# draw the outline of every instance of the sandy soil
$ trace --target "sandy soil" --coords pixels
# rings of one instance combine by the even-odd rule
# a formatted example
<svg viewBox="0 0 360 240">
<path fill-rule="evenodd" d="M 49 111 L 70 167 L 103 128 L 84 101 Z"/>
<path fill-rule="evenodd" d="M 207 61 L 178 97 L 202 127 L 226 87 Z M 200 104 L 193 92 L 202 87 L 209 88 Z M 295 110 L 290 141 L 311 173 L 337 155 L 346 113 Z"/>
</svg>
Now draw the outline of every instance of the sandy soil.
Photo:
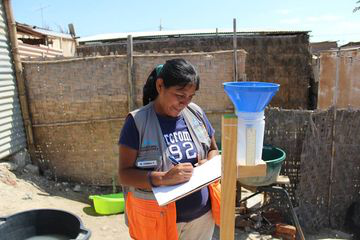
<svg viewBox="0 0 360 240">
<path fill-rule="evenodd" d="M 85 186 L 81 185 L 80 192 L 73 192 L 74 185 L 66 182 L 58 182 L 50 181 L 46 178 L 24 173 L 16 175 L 4 168 L 0 167 L 0 216 L 2 217 L 26 210 L 45 208 L 59 209 L 68 211 L 80 217 L 86 229 L 90 229 L 92 233 L 91 239 L 107 240 L 120 239 L 130 239 L 127 228 L 124 223 L 124 218 L 123 214 L 107 216 L 101 216 L 95 213 L 87 196 L 97 192 L 97 194 L 106 192 L 111 193 L 111 189 L 104 189 Z"/>
<path fill-rule="evenodd" d="M 124 222 L 124 215 L 120 214 L 108 216 L 101 216 L 95 213 L 88 196 L 92 194 L 103 194 L 112 192 L 112 188 L 105 188 L 80 185 L 80 191 L 74 192 L 75 184 L 64 182 L 56 182 L 41 176 L 38 176 L 23 172 L 14 174 L 4 167 L 0 165 L 0 217 L 4 217 L 22 211 L 43 208 L 59 209 L 71 212 L 79 217 L 82 221 L 85 228 L 90 229 L 92 233 L 91 239 L 98 240 L 112 240 L 119 239 L 124 240 L 131 239 L 128 233 L 128 230 Z M 351 239 L 350 236 L 339 231 L 329 229 L 326 229 L 314 235 L 307 235 L 306 238 L 311 240 L 320 239 Z M 263 238 L 255 234 L 245 233 L 237 230 L 235 235 L 237 239 L 273 239 L 271 238 Z M 215 229 L 213 240 L 219 239 L 219 229 Z"/>
</svg>

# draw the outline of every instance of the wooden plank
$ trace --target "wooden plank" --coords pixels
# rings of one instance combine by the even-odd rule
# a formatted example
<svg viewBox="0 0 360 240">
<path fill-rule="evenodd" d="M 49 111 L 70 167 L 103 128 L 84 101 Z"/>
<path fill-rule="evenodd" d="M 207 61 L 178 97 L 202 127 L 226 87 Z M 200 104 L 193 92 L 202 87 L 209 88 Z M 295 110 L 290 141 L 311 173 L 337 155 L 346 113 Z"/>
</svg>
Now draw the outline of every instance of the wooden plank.
<svg viewBox="0 0 360 240">
<path fill-rule="evenodd" d="M 128 108 L 129 112 L 130 112 L 136 109 L 136 103 L 134 76 L 133 47 L 133 39 L 131 35 L 128 35 L 127 44 L 127 61 L 128 81 L 129 88 L 128 97 Z"/>
<path fill-rule="evenodd" d="M 237 35 L 236 24 L 236 20 L 234 17 L 233 22 L 233 48 L 234 52 L 233 56 L 234 60 L 233 64 L 234 66 L 234 77 L 233 77 L 235 82 L 239 81 L 238 80 L 238 69 L 237 52 Z"/>
<path fill-rule="evenodd" d="M 277 176 L 276 183 L 277 184 L 284 185 L 288 185 L 290 184 L 290 180 L 288 176 L 281 175 Z"/>
<path fill-rule="evenodd" d="M 22 111 L 22 115 L 25 129 L 26 133 L 26 138 L 29 152 L 31 156 L 32 161 L 38 165 L 39 165 L 35 152 L 35 144 L 34 140 L 32 124 L 31 119 L 29 113 L 29 105 L 26 92 L 25 79 L 23 72 L 23 69 L 21 61 L 19 52 L 19 48 L 17 38 L 16 24 L 14 18 L 10 0 L 4 0 L 3 4 L 6 16 L 8 31 L 10 39 L 11 45 L 12 56 L 11 57 L 14 64 L 17 87 L 20 104 Z"/>
<path fill-rule="evenodd" d="M 263 163 L 252 166 L 244 166 L 246 165 L 237 166 L 237 178 L 256 177 L 266 176 L 267 166 L 266 167 L 266 162 L 261 160 L 262 162 Z"/>
<path fill-rule="evenodd" d="M 222 188 L 221 197 L 221 212 L 220 235 L 220 239 L 233 240 L 235 232 L 235 222 L 236 186 L 237 178 L 241 177 L 266 176 L 266 163 L 264 162 L 261 164 L 253 166 L 237 166 L 236 160 L 237 150 L 237 117 L 234 115 L 223 115 L 222 120 L 222 173 L 221 184 Z"/>
<path fill-rule="evenodd" d="M 222 188 L 221 193 L 221 204 L 220 235 L 220 239 L 225 240 L 233 240 L 235 231 L 235 209 L 236 187 L 237 170 L 236 165 L 237 132 L 236 130 L 237 122 L 237 118 L 229 118 L 223 115 L 222 120 L 222 173 L 221 184 Z M 233 130 L 235 125 L 235 131 Z"/>
</svg>

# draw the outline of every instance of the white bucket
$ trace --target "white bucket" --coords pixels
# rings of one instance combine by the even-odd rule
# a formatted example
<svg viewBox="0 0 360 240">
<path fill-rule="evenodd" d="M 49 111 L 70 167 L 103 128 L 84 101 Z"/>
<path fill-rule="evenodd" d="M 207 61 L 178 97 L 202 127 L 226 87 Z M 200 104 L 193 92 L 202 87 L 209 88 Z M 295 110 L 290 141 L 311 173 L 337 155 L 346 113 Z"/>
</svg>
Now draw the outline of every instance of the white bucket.
<svg viewBox="0 0 360 240">
<path fill-rule="evenodd" d="M 264 111 L 259 112 L 237 112 L 238 121 L 237 134 L 237 165 L 253 166 L 261 163 L 263 144 L 265 123 L 264 116 Z"/>
</svg>

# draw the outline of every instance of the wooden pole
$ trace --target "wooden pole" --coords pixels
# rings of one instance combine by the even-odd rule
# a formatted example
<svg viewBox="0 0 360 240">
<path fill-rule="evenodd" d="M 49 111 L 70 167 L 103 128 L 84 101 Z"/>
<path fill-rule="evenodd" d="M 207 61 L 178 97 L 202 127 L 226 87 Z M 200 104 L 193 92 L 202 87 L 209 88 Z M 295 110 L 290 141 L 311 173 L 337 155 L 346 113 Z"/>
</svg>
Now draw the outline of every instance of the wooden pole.
<svg viewBox="0 0 360 240">
<path fill-rule="evenodd" d="M 237 37 L 236 22 L 236 18 L 234 18 L 233 21 L 233 46 L 234 52 L 233 57 L 234 55 L 234 74 L 233 78 L 236 83 L 238 80 L 238 72 L 237 53 Z"/>
<path fill-rule="evenodd" d="M 333 98 L 333 111 L 332 133 L 331 154 L 330 164 L 329 175 L 329 182 L 328 203 L 328 213 L 329 225 L 332 226 L 331 215 L 332 209 L 331 211 L 332 203 L 332 187 L 334 180 L 333 181 L 334 169 L 334 160 L 336 152 L 335 142 L 336 132 L 337 107 L 338 94 L 339 86 L 340 64 L 341 56 L 340 47 L 337 51 L 336 58 L 336 69 L 335 84 Z"/>
<path fill-rule="evenodd" d="M 131 35 L 128 35 L 127 42 L 127 60 L 128 80 L 129 89 L 128 98 L 128 108 L 129 112 L 135 109 L 136 109 L 135 90 L 134 76 L 133 57 L 133 39 Z"/>
<path fill-rule="evenodd" d="M 4 6 L 7 23 L 11 46 L 12 56 L 15 68 L 15 74 L 18 93 L 22 115 L 27 139 L 27 143 L 29 152 L 31 156 L 32 162 L 36 161 L 35 148 L 32 124 L 29 112 L 29 106 L 27 97 L 26 93 L 25 80 L 23 73 L 22 63 L 21 63 L 18 44 L 17 40 L 17 36 L 16 23 L 15 23 L 11 6 L 10 0 L 3 0 L 3 6 Z"/>
<path fill-rule="evenodd" d="M 220 240 L 233 240 L 235 233 L 235 210 L 236 192 L 237 166 L 236 162 L 237 138 L 237 118 L 231 117 L 227 117 L 225 114 L 222 118 L 222 160 L 221 197 L 221 207 L 220 214 L 221 212 L 220 227 Z"/>
</svg>

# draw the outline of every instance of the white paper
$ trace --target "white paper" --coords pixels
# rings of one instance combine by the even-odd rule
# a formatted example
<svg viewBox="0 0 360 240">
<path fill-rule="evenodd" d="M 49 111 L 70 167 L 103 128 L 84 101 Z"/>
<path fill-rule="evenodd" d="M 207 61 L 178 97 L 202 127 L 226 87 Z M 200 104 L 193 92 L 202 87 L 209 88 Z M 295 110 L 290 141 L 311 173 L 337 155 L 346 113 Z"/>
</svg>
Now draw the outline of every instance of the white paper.
<svg viewBox="0 0 360 240">
<path fill-rule="evenodd" d="M 185 196 L 203 187 L 208 185 L 221 177 L 221 155 L 218 155 L 213 158 L 207 161 L 203 164 L 199 166 L 194 168 L 192 176 L 189 181 L 184 183 L 170 186 L 164 186 L 152 188 L 154 194 L 159 205 L 163 206 L 167 204 Z"/>
</svg>

